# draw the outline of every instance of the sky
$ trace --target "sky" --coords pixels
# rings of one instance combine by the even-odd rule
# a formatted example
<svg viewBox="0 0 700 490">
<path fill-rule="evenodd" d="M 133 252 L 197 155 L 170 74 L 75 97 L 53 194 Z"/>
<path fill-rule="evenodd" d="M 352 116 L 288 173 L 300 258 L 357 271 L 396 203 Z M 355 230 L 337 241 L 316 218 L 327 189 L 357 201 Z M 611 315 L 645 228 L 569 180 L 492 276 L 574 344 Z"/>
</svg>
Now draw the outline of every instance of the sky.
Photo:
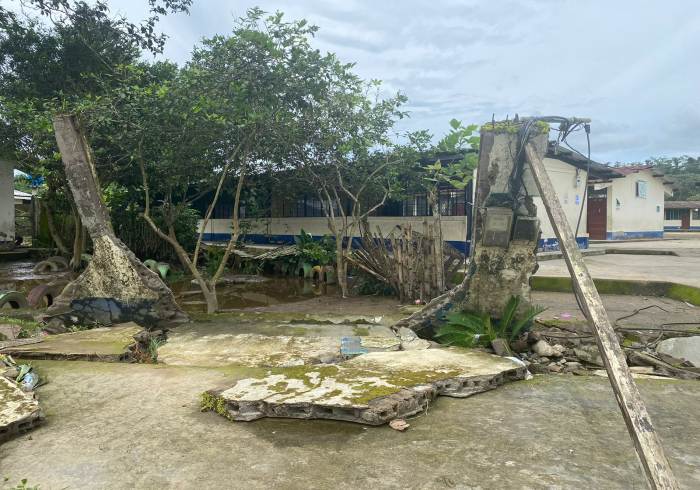
<svg viewBox="0 0 700 490">
<path fill-rule="evenodd" d="M 700 6 L 697 0 L 654 1 L 550 0 L 423 0 L 297 0 L 291 1 L 195 0 L 189 15 L 179 14 L 163 18 L 159 26 L 169 37 L 163 56 L 181 64 L 187 61 L 194 45 L 204 37 L 231 32 L 235 19 L 255 5 L 269 12 L 282 11 L 290 19 L 305 18 L 320 28 L 312 44 L 319 49 L 336 53 L 341 60 L 356 63 L 356 73 L 367 79 L 382 79 L 387 94 L 400 91 L 409 98 L 410 119 L 400 122 L 399 131 L 427 129 L 438 138 L 447 132 L 452 117 L 466 123 L 480 123 L 509 116 L 556 115 L 592 118 L 591 146 L 593 159 L 602 162 L 634 162 L 653 156 L 699 155 L 700 151 Z M 111 9 L 135 20 L 145 17 L 145 0 L 110 0 Z M 583 150 L 586 142 L 573 137 L 574 146 Z"/>
</svg>

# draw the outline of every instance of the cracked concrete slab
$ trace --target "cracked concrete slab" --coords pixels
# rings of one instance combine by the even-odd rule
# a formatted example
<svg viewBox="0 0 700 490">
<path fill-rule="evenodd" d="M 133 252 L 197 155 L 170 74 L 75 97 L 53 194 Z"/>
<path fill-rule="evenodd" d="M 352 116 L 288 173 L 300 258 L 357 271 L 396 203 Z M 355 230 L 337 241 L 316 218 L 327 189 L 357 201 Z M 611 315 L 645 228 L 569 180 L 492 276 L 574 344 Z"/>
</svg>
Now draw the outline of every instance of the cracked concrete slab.
<svg viewBox="0 0 700 490">
<path fill-rule="evenodd" d="M 134 323 L 129 322 L 124 324 L 56 335 L 50 335 L 43 337 L 41 342 L 27 345 L 8 347 L 0 351 L 4 354 L 9 354 L 15 357 L 29 359 L 85 360 L 92 360 L 116 362 L 122 360 L 128 355 L 129 347 L 135 343 L 134 336 L 144 329 Z"/>
<path fill-rule="evenodd" d="M 450 348 L 412 351 L 380 352 L 365 354 L 337 365 L 303 366 L 295 368 L 270 371 L 267 375 L 240 380 L 230 388 L 209 391 L 203 394 L 203 408 L 214 411 L 232 420 L 249 421 L 264 417 L 313 418 L 343 420 L 378 426 L 393 419 L 410 416 L 425 410 L 430 402 L 439 395 L 463 397 L 492 389 L 507 381 L 523 379 L 526 373 L 525 367 L 511 360 L 474 350 Z"/>
<path fill-rule="evenodd" d="M 324 362 L 336 362 L 340 355 L 340 340 L 332 337 L 270 336 L 255 334 L 228 334 L 222 333 L 204 334 L 193 329 L 173 331 L 169 335 L 168 342 L 158 349 L 158 361 L 170 365 L 213 367 L 232 365 L 276 367 L 283 366 L 294 366 Z"/>
<path fill-rule="evenodd" d="M 34 397 L 32 393 L 25 393 L 13 382 L 0 375 L 0 442 L 7 440 L 15 435 L 25 433 L 40 423 L 43 418 L 38 402 Z"/>
<path fill-rule="evenodd" d="M 168 342 L 158 349 L 158 361 L 168 365 L 214 367 L 233 365 L 256 367 L 287 367 L 338 362 L 343 359 L 341 352 L 341 338 L 329 336 L 265 335 L 249 333 L 240 334 L 226 333 L 220 329 L 213 331 L 196 328 L 179 328 L 169 333 Z M 361 345 L 369 350 L 397 350 L 399 346 L 399 339 L 380 336 L 359 336 Z"/>
</svg>

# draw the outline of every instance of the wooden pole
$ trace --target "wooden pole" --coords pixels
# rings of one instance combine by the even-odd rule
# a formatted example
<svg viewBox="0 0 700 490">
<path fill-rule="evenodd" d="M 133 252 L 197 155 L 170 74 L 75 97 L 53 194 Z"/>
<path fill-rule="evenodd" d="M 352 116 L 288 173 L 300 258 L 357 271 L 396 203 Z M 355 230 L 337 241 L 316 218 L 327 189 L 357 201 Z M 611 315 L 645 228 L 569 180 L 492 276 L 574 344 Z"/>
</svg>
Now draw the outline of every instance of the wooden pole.
<svg viewBox="0 0 700 490">
<path fill-rule="evenodd" d="M 575 291 L 580 299 L 583 311 L 593 332 L 611 384 L 624 419 L 651 488 L 656 489 L 675 489 L 679 488 L 640 394 L 628 368 L 625 357 L 593 281 L 589 273 L 553 186 L 546 172 L 542 160 L 529 142 L 525 148 L 526 158 L 532 170 L 533 175 L 571 276 Z"/>
</svg>

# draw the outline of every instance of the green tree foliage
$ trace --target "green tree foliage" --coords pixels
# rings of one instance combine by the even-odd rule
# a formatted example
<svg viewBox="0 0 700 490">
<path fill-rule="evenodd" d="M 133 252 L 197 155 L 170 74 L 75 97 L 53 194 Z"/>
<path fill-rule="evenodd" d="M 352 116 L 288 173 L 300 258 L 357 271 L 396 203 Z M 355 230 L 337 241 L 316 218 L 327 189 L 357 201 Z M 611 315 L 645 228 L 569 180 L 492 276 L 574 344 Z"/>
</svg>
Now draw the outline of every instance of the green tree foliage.
<svg viewBox="0 0 700 490">
<path fill-rule="evenodd" d="M 674 194 L 671 200 L 700 200 L 700 157 L 692 157 L 685 155 L 678 157 L 660 157 L 648 159 L 645 163 L 652 164 L 666 175 L 669 179 L 673 181 Z"/>
</svg>

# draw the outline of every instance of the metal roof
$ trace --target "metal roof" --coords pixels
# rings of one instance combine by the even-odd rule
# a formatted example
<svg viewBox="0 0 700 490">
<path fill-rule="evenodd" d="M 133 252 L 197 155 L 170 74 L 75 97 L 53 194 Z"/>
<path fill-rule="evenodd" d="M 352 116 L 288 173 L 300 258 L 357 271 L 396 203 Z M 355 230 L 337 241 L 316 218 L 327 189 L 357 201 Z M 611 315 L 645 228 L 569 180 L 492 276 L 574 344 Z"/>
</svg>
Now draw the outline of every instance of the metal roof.
<svg viewBox="0 0 700 490">
<path fill-rule="evenodd" d="M 665 209 L 700 209 L 700 201 L 666 201 L 664 204 Z"/>
</svg>

